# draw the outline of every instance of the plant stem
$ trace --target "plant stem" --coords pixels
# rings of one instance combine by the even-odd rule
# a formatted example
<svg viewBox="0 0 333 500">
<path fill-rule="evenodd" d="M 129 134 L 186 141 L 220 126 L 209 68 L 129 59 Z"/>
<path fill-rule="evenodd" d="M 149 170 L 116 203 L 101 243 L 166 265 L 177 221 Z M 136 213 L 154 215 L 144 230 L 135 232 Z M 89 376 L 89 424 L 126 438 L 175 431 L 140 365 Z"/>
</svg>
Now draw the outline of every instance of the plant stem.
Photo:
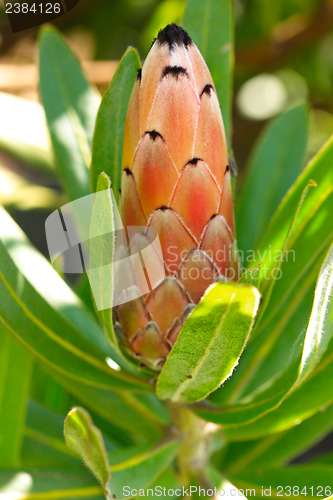
<svg viewBox="0 0 333 500">
<path fill-rule="evenodd" d="M 175 431 L 179 436 L 182 442 L 178 456 L 178 461 L 179 479 L 184 486 L 189 486 L 191 478 L 195 478 L 200 484 L 204 476 L 203 472 L 208 464 L 209 457 L 211 453 L 211 445 L 210 447 L 211 433 L 206 433 L 207 423 L 198 417 L 187 407 L 179 404 L 171 403 L 169 406 L 173 423 L 175 427 Z"/>
</svg>

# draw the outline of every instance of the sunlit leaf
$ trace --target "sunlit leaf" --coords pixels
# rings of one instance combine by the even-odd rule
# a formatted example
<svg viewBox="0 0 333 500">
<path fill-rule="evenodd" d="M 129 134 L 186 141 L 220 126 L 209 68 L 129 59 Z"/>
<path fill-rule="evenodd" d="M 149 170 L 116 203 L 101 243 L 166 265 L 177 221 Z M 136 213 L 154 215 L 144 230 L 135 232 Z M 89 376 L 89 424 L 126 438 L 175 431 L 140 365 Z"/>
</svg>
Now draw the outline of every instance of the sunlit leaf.
<svg viewBox="0 0 333 500">
<path fill-rule="evenodd" d="M 89 171 L 93 133 L 100 99 L 97 92 L 86 80 L 78 61 L 61 36 L 55 29 L 48 26 L 42 29 L 39 41 L 39 61 L 40 91 L 52 143 L 56 163 L 63 186 L 70 199 L 74 200 L 88 194 L 90 190 Z"/>
<path fill-rule="evenodd" d="M 248 285 L 239 285 L 220 282 L 209 288 L 204 297 L 186 321 L 171 352 L 168 357 L 158 381 L 157 388 L 157 393 L 161 399 L 170 399 L 174 401 L 194 402 L 202 399 L 219 386 L 232 372 L 245 346 L 259 303 L 260 295 L 257 289 Z"/>
<path fill-rule="evenodd" d="M 302 381 L 315 367 L 319 362 L 329 343 L 333 336 L 333 244 L 322 266 L 318 279 L 315 294 L 312 312 L 310 318 L 305 341 L 300 376 L 299 380 Z"/>
</svg>

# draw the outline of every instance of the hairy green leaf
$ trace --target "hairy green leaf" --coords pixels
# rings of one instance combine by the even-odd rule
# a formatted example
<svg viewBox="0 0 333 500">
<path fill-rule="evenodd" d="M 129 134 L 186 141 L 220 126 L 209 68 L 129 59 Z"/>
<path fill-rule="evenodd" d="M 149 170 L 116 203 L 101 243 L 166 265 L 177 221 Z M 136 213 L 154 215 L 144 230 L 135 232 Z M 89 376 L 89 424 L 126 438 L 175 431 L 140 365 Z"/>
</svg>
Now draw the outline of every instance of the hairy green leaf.
<svg viewBox="0 0 333 500">
<path fill-rule="evenodd" d="M 94 425 L 90 415 L 82 408 L 76 407 L 70 411 L 66 418 L 64 426 L 64 433 L 67 446 L 80 457 L 102 485 L 107 488 L 107 485 L 110 475 L 108 460 L 102 434 Z"/>
<path fill-rule="evenodd" d="M 157 388 L 157 394 L 162 399 L 169 399 L 176 401 L 194 402 L 204 398 L 215 389 L 229 376 L 237 363 L 246 343 L 259 303 L 260 295 L 257 289 L 248 285 L 239 285 L 228 283 L 218 283 L 209 288 L 204 297 L 186 321 L 171 352 L 168 357 L 158 381 Z"/>
<path fill-rule="evenodd" d="M 74 408 L 67 416 L 65 424 L 65 431 L 66 441 L 69 447 L 77 452 L 97 478 L 105 490 L 106 498 L 123 498 L 127 496 L 123 489 L 125 485 L 131 490 L 144 488 L 160 475 L 175 457 L 180 445 L 178 441 L 170 441 L 152 448 L 145 446 L 137 448 L 122 449 L 111 453 L 107 456 L 102 436 L 93 423 L 88 413 L 80 408 Z"/>
<path fill-rule="evenodd" d="M 112 434 L 116 438 L 122 443 L 125 437 L 128 439 L 135 439 L 156 440 L 162 437 L 162 428 L 169 423 L 168 418 L 168 413 L 161 415 L 162 410 L 154 406 L 153 402 L 146 402 L 142 393 L 139 398 L 134 394 L 123 391 L 115 391 L 89 386 L 81 382 L 68 379 L 65 376 L 57 377 L 64 387 L 86 407 L 107 421 L 110 427 L 110 422 L 116 426 Z"/>
</svg>

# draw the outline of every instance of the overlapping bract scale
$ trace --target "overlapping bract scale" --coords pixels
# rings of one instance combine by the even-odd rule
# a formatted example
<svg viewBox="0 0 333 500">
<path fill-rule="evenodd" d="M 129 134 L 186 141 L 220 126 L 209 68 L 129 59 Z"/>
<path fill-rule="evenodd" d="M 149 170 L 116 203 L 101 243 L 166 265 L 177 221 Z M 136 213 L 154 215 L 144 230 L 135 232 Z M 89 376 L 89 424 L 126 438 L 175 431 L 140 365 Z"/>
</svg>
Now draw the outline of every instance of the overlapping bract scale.
<svg viewBox="0 0 333 500">
<path fill-rule="evenodd" d="M 166 277 L 144 296 L 118 306 L 115 316 L 121 326 L 129 349 L 145 363 L 155 369 L 159 369 L 175 340 L 188 313 L 200 299 L 207 287 L 217 279 L 227 279 L 229 265 L 236 267 L 235 258 L 230 256 L 235 249 L 235 235 L 228 156 L 223 122 L 213 81 L 207 66 L 198 49 L 184 30 L 177 25 L 170 25 L 161 31 L 151 48 L 134 87 L 129 105 L 125 127 L 123 151 L 123 170 L 121 200 L 121 216 L 125 226 L 146 226 L 145 233 L 148 242 L 151 230 L 158 235 L 161 246 Z"/>
</svg>

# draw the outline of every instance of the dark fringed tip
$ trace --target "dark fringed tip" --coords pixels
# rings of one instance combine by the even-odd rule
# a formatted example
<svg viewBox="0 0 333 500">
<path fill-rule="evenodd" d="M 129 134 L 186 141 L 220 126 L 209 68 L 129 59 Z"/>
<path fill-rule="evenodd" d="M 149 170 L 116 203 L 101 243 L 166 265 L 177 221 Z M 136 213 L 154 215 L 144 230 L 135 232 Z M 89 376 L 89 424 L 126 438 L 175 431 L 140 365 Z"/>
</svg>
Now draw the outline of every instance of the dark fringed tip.
<svg viewBox="0 0 333 500">
<path fill-rule="evenodd" d="M 187 47 L 192 44 L 192 40 L 188 34 L 184 29 L 179 26 L 175 24 L 169 24 L 162 30 L 160 30 L 158 35 L 157 40 L 160 44 L 168 43 L 170 49 L 176 45 L 183 45 Z"/>
<path fill-rule="evenodd" d="M 162 75 L 162 79 L 163 78 L 168 75 L 172 75 L 173 77 L 177 78 L 182 74 L 188 76 L 187 72 L 185 68 L 180 66 L 166 66 L 163 71 Z"/>
</svg>

